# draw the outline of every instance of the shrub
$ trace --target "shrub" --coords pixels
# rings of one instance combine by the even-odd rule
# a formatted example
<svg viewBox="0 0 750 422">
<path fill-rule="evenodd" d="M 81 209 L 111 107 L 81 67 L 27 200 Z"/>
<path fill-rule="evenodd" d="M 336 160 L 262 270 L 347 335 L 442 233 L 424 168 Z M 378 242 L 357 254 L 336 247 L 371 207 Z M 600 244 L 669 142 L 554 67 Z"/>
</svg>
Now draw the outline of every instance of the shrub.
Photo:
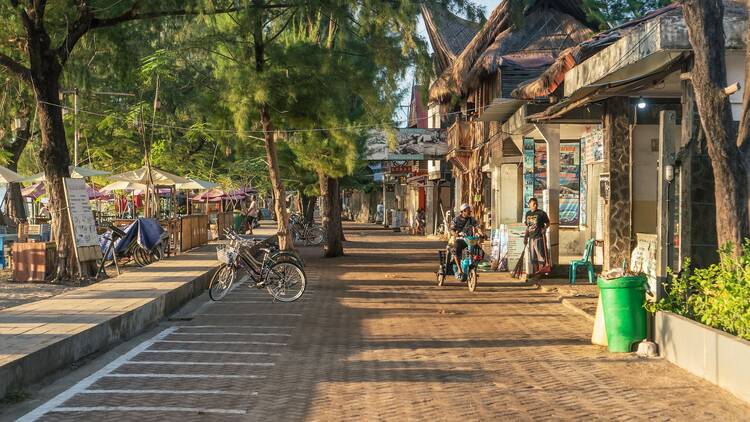
<svg viewBox="0 0 750 422">
<path fill-rule="evenodd" d="M 691 270 L 689 259 L 683 266 L 684 270 L 679 274 L 669 273 L 669 281 L 665 286 L 666 295 L 656 304 L 649 307 L 651 311 L 662 310 L 679 314 L 745 339 L 750 340 L 750 240 L 744 244 L 741 257 L 734 257 L 730 245 L 719 250 L 720 262 L 703 269 Z"/>
</svg>

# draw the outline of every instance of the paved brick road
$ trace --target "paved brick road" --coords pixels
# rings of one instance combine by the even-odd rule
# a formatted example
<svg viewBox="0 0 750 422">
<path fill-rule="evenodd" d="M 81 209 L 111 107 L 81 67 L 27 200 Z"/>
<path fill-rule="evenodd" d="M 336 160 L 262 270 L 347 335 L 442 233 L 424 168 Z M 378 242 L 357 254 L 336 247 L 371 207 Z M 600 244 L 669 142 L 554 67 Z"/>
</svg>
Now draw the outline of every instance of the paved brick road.
<svg viewBox="0 0 750 422">
<path fill-rule="evenodd" d="M 193 319 L 176 325 L 121 358 L 61 399 L 47 407 L 42 421 L 83 420 L 223 420 L 569 420 L 707 420 L 724 421 L 749 419 L 750 409 L 730 395 L 660 360 L 641 360 L 629 355 L 614 355 L 589 344 L 590 322 L 561 305 L 554 296 L 508 280 L 488 282 L 489 277 L 481 277 L 479 290 L 473 294 L 455 284 L 439 289 L 434 284 L 435 251 L 439 245 L 385 232 L 349 232 L 348 257 L 327 261 L 307 259 L 312 283 L 302 301 L 292 304 L 271 303 L 266 293 L 240 286 L 222 302 L 203 307 Z"/>
</svg>

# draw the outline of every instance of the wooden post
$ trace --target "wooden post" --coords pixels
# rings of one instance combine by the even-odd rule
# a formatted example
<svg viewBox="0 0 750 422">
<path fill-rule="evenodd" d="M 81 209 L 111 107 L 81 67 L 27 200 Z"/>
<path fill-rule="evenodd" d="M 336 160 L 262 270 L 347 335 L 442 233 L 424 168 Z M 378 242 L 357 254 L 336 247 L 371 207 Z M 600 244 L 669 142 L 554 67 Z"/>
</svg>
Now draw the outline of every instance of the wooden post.
<svg viewBox="0 0 750 422">
<path fill-rule="evenodd" d="M 631 246 L 631 206 L 632 198 L 631 175 L 631 139 L 629 127 L 631 111 L 629 97 L 613 97 L 605 100 L 605 111 L 603 119 L 604 151 L 605 156 L 604 171 L 609 174 L 609 197 L 605 199 L 606 203 L 604 217 L 604 271 L 619 268 L 630 260 Z"/>
</svg>

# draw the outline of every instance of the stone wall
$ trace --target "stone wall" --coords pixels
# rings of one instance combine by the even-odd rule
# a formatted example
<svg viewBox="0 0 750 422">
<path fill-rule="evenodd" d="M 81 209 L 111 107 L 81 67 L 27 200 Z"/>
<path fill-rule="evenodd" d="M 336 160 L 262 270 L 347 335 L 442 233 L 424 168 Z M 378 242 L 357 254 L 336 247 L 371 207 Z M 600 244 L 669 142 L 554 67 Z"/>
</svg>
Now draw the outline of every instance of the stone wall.
<svg viewBox="0 0 750 422">
<path fill-rule="evenodd" d="M 603 121 L 605 165 L 605 172 L 609 172 L 609 195 L 606 199 L 604 227 L 605 260 L 604 264 L 605 270 L 622 267 L 623 262 L 629 262 L 631 251 L 631 203 L 632 199 L 631 184 L 631 153 L 630 116 L 631 112 L 629 97 L 613 97 L 605 101 L 605 113 Z"/>
</svg>

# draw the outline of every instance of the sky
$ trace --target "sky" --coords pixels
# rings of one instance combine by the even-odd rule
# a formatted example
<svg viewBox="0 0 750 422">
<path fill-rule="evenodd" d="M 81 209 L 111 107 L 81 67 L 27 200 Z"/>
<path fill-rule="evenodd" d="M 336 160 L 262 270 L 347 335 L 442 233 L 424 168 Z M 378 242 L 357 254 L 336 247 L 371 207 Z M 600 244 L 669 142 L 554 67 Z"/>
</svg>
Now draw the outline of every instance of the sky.
<svg viewBox="0 0 750 422">
<path fill-rule="evenodd" d="M 405 123 L 408 118 L 408 108 L 404 106 L 409 105 L 409 99 L 408 97 L 401 100 L 402 106 L 395 113 L 394 119 L 401 123 L 401 126 L 405 126 Z M 501 0 L 473 0 L 478 4 L 484 7 L 486 17 L 500 4 Z M 418 29 L 420 35 L 427 41 L 429 46 L 429 39 L 423 23 L 420 18 Z M 413 73 L 403 81 L 403 88 L 409 88 L 413 84 L 414 78 Z"/>
</svg>

